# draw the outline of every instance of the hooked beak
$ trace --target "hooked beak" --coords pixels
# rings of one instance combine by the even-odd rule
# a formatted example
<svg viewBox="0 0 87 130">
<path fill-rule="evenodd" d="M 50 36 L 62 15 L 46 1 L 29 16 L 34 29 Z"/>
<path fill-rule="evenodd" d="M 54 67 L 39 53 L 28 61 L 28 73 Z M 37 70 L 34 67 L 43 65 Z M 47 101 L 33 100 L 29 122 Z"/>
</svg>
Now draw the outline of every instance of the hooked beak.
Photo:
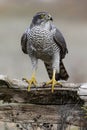
<svg viewBox="0 0 87 130">
<path fill-rule="evenodd" d="M 52 21 L 53 21 L 53 19 L 51 15 L 48 15 L 48 19 Z"/>
<path fill-rule="evenodd" d="M 54 18 L 50 17 L 50 20 L 53 21 L 53 19 Z"/>
</svg>

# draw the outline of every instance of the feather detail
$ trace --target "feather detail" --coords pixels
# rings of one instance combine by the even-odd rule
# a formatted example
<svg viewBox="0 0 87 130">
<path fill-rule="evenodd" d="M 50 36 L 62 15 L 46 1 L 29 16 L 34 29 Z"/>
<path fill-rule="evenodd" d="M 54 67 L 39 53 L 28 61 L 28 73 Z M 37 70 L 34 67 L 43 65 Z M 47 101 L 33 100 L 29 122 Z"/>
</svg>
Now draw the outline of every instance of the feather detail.
<svg viewBox="0 0 87 130">
<path fill-rule="evenodd" d="M 66 80 L 70 77 L 69 76 L 66 70 L 62 61 L 60 61 L 60 72 L 58 73 L 56 73 L 55 79 L 58 80 Z M 46 69 L 48 73 L 50 79 L 52 79 L 53 72 L 52 65 L 53 64 L 47 63 L 44 62 Z"/>
<path fill-rule="evenodd" d="M 21 38 L 21 43 L 22 51 L 26 54 L 28 54 L 27 49 L 27 42 L 28 38 L 27 40 L 27 35 L 28 34 L 24 33 Z"/>
</svg>

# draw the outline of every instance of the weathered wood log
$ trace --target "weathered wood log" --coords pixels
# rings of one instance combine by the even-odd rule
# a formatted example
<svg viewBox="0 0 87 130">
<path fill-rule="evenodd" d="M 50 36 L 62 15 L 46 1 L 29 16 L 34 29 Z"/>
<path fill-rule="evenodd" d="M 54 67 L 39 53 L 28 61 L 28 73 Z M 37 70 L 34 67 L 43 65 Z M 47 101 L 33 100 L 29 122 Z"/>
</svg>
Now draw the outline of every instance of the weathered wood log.
<svg viewBox="0 0 87 130">
<path fill-rule="evenodd" d="M 13 105 L 8 105 L 0 106 L 0 121 L 13 122 L 18 123 L 22 122 L 31 123 L 39 123 L 37 124 L 43 123 L 60 124 L 63 122 L 63 123 L 71 125 L 72 124 L 78 126 L 84 126 L 82 127 L 86 126 L 87 128 L 87 121 L 85 117 L 85 112 L 83 115 L 83 109 L 77 106 L 79 105 L 76 105 L 76 106 L 72 104 L 73 105 L 42 105 L 28 104 L 24 105 L 26 104 L 18 104 L 20 105 L 16 104 L 15 105 L 11 104 Z"/>
<path fill-rule="evenodd" d="M 9 102 L 21 102 L 41 104 L 64 104 L 68 102 L 75 103 L 79 100 L 80 102 L 81 98 L 86 104 L 87 100 L 87 83 L 82 84 L 78 84 L 62 82 L 62 86 L 60 86 L 56 85 L 55 88 L 54 93 L 51 92 L 51 85 L 45 85 L 45 83 L 41 83 L 36 86 L 38 87 L 33 86 L 32 85 L 31 90 L 29 93 L 27 90 L 28 84 L 24 81 L 15 79 L 11 79 L 6 76 L 0 75 L 0 100 L 6 101 Z M 49 98 L 48 96 L 49 94 Z"/>
<path fill-rule="evenodd" d="M 51 91 L 51 85 L 46 85 L 45 83 L 41 83 L 36 86 L 38 87 L 36 87 L 32 85 L 31 90 L 29 93 L 27 90 L 28 84 L 24 81 L 15 79 L 11 79 L 6 76 L 0 75 L 0 100 L 3 100 L 3 102 L 16 103 L 21 103 L 19 104 L 21 105 L 15 104 L 17 105 L 9 104 L 11 105 L 8 104 L 4 106 L 0 106 L 0 121 L 21 122 L 32 122 L 43 123 L 62 124 L 71 124 L 79 126 L 87 127 L 87 121 L 85 117 L 86 116 L 86 112 L 82 107 L 83 105 L 87 105 L 87 83 L 82 84 L 78 84 L 62 82 L 62 86 L 60 86 L 56 85 L 53 94 Z M 24 104 L 20 104 L 22 103 L 24 103 Z M 29 104 L 31 103 L 32 105 Z"/>
</svg>

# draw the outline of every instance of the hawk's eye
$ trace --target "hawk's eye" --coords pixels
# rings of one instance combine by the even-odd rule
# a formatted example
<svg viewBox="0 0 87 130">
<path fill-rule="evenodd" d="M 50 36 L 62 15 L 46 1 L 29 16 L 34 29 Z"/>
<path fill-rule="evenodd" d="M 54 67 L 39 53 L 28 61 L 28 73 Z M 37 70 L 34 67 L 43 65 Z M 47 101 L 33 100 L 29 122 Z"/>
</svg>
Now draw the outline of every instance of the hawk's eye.
<svg viewBox="0 0 87 130">
<path fill-rule="evenodd" d="M 45 15 L 43 14 L 41 14 L 41 18 L 43 19 Z"/>
</svg>

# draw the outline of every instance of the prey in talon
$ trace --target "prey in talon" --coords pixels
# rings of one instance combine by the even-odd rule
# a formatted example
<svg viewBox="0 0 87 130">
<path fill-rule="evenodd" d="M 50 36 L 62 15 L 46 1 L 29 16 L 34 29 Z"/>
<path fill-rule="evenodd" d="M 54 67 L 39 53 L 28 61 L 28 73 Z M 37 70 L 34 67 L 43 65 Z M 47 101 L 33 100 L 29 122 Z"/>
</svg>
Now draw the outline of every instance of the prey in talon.
<svg viewBox="0 0 87 130">
<path fill-rule="evenodd" d="M 53 20 L 52 16 L 47 12 L 37 12 L 33 17 L 29 27 L 27 27 L 27 28 L 23 34 L 21 38 L 21 43 L 22 51 L 26 54 L 28 54 L 31 60 L 33 70 L 32 75 L 30 80 L 25 79 L 28 84 L 29 84 L 28 89 L 29 92 L 32 85 L 33 83 L 36 87 L 37 82 L 35 76 L 37 68 L 38 60 L 39 59 L 43 61 L 49 76 L 50 80 L 45 84 L 52 84 L 52 92 L 54 92 L 54 89 L 56 84 L 61 85 L 63 85 L 59 82 L 57 81 L 62 80 L 67 80 L 69 76 L 67 72 L 63 63 L 63 58 L 64 60 L 65 56 L 68 52 L 68 51 L 65 40 L 62 34 L 57 28 L 54 23 Z"/>
</svg>

